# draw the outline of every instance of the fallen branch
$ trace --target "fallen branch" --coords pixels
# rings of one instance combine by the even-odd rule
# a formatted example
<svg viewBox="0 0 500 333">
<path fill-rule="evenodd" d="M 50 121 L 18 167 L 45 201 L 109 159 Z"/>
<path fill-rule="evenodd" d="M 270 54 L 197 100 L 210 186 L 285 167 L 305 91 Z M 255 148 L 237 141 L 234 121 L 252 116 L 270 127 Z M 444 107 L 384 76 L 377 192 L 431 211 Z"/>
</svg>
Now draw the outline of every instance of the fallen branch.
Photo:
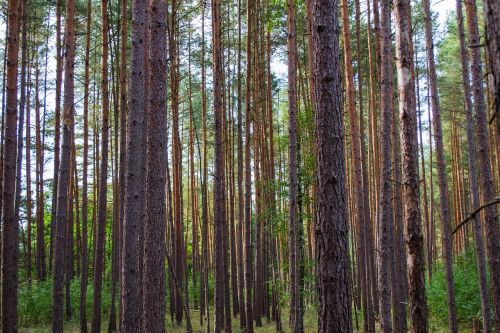
<svg viewBox="0 0 500 333">
<path fill-rule="evenodd" d="M 470 220 L 474 218 L 476 215 L 478 213 L 483 209 L 493 205 L 498 204 L 500 203 L 500 197 L 496 197 L 491 201 L 479 207 L 472 212 L 463 220 L 459 223 L 453 231 L 452 234 L 454 234 L 464 225 Z"/>
</svg>

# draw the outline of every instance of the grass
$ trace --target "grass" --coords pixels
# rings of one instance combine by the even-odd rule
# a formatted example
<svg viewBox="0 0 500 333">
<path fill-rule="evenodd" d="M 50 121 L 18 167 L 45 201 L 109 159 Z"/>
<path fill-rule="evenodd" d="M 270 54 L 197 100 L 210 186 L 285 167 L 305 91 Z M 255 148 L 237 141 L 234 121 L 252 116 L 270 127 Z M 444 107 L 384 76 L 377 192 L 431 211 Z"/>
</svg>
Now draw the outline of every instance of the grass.
<svg viewBox="0 0 500 333">
<path fill-rule="evenodd" d="M 317 331 L 316 320 L 316 315 L 314 310 L 307 310 L 304 316 L 304 332 L 313 332 Z M 204 333 L 206 329 L 206 322 L 204 322 L 205 326 L 201 327 L 199 319 L 199 310 L 192 310 L 191 314 L 194 333 Z M 267 333 L 276 332 L 276 327 L 273 321 L 268 322 L 266 318 L 262 318 L 263 327 L 254 327 L 254 332 L 259 333 Z M 51 325 L 42 325 L 44 326 L 32 327 L 21 327 L 19 331 L 21 333 L 43 333 L 51 331 Z M 173 333 L 185 333 L 186 331 L 185 325 L 178 325 L 170 321 L 169 317 L 167 314 L 166 328 L 166 332 Z M 80 332 L 79 323 L 74 321 L 64 322 L 64 332 L 73 333 Z M 287 309 L 282 309 L 282 323 L 284 331 L 288 333 L 288 318 L 289 314 Z M 232 323 L 233 333 L 241 333 L 239 326 L 239 318 L 233 318 Z M 107 321 L 103 323 L 101 331 L 106 333 L 107 329 Z M 213 330 L 213 312 L 210 319 L 211 331 Z M 88 324 L 90 332 L 90 321 Z"/>
</svg>

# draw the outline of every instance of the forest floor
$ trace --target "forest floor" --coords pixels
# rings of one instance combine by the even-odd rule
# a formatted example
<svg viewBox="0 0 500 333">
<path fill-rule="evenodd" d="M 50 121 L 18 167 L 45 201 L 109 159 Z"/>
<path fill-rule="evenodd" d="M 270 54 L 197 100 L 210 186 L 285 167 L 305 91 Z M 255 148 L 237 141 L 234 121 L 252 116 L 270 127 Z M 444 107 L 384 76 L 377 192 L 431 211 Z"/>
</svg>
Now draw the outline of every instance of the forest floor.
<svg viewBox="0 0 500 333">
<path fill-rule="evenodd" d="M 304 333 L 310 333 L 317 332 L 317 322 L 316 311 L 309 309 L 304 315 Z M 276 327 L 274 322 L 269 322 L 264 317 L 262 321 L 263 327 L 254 327 L 254 332 L 259 333 L 272 333 L 276 332 Z M 206 330 L 206 326 L 201 326 L 199 320 L 199 311 L 193 309 L 191 313 L 193 324 L 193 333 L 204 333 Z M 50 325 L 35 327 L 21 327 L 18 333 L 44 333 L 52 331 Z M 171 333 L 185 333 L 186 331 L 185 325 L 180 326 L 170 321 L 169 315 L 167 316 L 166 327 L 166 332 Z M 80 332 L 79 323 L 74 321 L 64 322 L 64 332 L 71 333 Z M 289 332 L 288 319 L 289 318 L 288 309 L 282 309 L 282 323 L 284 332 Z M 239 326 L 239 318 L 233 318 L 232 323 L 233 333 L 241 333 Z M 448 331 L 446 328 L 438 327 L 431 325 L 430 332 L 437 333 L 444 333 Z M 460 328 L 460 332 L 470 332 L 472 328 L 465 326 Z M 101 332 L 107 332 L 108 324 L 106 320 L 102 326 Z M 353 326 L 354 332 L 359 332 L 362 330 L 356 329 L 356 324 L 354 321 Z M 360 319 L 358 328 L 362 329 L 362 323 Z M 211 318 L 211 330 L 213 330 L 213 318 Z M 377 332 L 380 330 L 377 324 Z M 90 330 L 90 321 L 88 325 Z"/>
<path fill-rule="evenodd" d="M 304 318 L 304 332 L 315 332 L 317 329 L 316 317 L 315 312 L 311 310 L 312 311 L 306 311 Z M 276 332 L 276 327 L 275 322 L 269 322 L 264 317 L 262 321 L 263 327 L 254 327 L 254 332 L 259 333 L 267 333 Z M 199 320 L 199 311 L 195 310 L 192 310 L 191 315 L 192 317 L 193 333 L 205 333 L 206 326 L 201 327 Z M 35 327 L 21 327 L 18 333 L 45 333 L 51 331 L 51 325 Z M 186 329 L 184 325 L 180 326 L 170 321 L 170 319 L 167 315 L 166 332 L 171 333 L 185 333 Z M 64 332 L 71 333 L 80 332 L 79 323 L 77 322 L 70 321 L 64 323 Z M 284 332 L 288 332 L 288 312 L 285 308 L 282 312 L 282 323 Z M 233 319 L 232 321 L 233 333 L 240 333 L 239 324 L 239 318 Z M 106 333 L 108 324 L 107 321 L 103 323 L 101 331 Z M 213 330 L 213 318 L 211 318 L 211 330 Z M 90 321 L 88 325 L 90 330 Z"/>
</svg>

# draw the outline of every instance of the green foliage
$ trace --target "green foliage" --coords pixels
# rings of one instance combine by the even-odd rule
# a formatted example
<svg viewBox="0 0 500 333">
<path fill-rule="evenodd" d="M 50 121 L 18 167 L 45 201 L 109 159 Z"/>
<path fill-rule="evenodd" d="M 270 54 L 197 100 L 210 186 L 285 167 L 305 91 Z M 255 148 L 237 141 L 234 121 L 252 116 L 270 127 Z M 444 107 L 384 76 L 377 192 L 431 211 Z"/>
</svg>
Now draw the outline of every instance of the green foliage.
<svg viewBox="0 0 500 333">
<path fill-rule="evenodd" d="M 472 249 L 456 256 L 454 264 L 454 278 L 456 295 L 457 315 L 457 320 L 461 323 L 471 323 L 473 319 L 481 317 L 481 308 L 478 278 L 476 267 L 476 260 Z M 435 269 L 431 280 L 427 287 L 427 294 L 430 318 L 433 324 L 440 326 L 447 325 L 448 314 L 444 268 L 441 262 Z"/>
<path fill-rule="evenodd" d="M 51 278 L 44 281 L 34 281 L 29 284 L 27 282 L 22 284 L 19 289 L 19 294 L 18 313 L 20 326 L 29 327 L 46 325 L 51 323 L 52 315 L 52 300 L 53 280 Z M 76 278 L 72 281 L 70 289 L 72 314 L 71 321 L 78 321 L 80 310 L 79 301 L 80 303 L 80 279 Z M 104 318 L 108 318 L 111 301 L 111 297 L 109 285 L 103 284 L 102 303 L 103 314 Z M 90 279 L 88 286 L 86 302 L 88 320 L 91 320 L 93 296 L 93 287 Z"/>
</svg>

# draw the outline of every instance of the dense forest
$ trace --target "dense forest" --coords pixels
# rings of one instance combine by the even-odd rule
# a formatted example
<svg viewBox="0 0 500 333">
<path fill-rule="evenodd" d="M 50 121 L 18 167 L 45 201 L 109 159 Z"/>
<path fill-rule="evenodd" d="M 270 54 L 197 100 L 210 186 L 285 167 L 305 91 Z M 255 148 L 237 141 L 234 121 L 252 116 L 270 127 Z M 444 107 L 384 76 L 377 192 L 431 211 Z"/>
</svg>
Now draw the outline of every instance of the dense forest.
<svg viewBox="0 0 500 333">
<path fill-rule="evenodd" d="M 1 266 L 1 332 L 246 332 L 453 332 L 500 332 L 500 4 L 499 0 L 32 0 L 5 0 L 0 3 L 1 121 L 0 162 Z"/>
</svg>

